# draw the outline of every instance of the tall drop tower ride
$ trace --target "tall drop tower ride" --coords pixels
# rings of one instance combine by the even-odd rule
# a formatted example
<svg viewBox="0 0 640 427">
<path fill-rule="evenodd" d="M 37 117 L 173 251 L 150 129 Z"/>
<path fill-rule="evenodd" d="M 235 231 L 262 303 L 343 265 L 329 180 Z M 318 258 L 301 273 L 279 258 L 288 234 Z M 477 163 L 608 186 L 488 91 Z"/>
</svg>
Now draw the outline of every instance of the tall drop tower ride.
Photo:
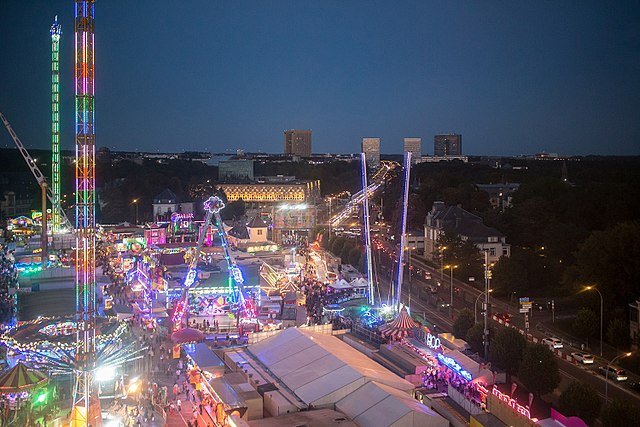
<svg viewBox="0 0 640 427">
<path fill-rule="evenodd" d="M 50 30 L 52 42 L 51 48 L 52 80 L 52 162 L 52 175 L 51 180 L 52 202 L 52 223 L 51 225 L 53 234 L 60 231 L 62 220 L 60 214 L 60 204 L 61 200 L 60 183 L 60 96 L 59 49 L 61 33 L 61 27 L 56 16 Z M 47 215 L 45 210 L 42 215 Z"/>
<path fill-rule="evenodd" d="M 75 93 L 76 127 L 75 131 L 76 159 L 75 177 L 76 189 L 76 296 L 77 346 L 76 355 L 77 369 L 75 375 L 74 397 L 71 426 L 100 426 L 100 406 L 96 390 L 93 385 L 93 373 L 95 369 L 95 325 L 96 303 L 95 264 L 95 143 L 94 108 L 94 0 L 75 0 Z"/>
</svg>

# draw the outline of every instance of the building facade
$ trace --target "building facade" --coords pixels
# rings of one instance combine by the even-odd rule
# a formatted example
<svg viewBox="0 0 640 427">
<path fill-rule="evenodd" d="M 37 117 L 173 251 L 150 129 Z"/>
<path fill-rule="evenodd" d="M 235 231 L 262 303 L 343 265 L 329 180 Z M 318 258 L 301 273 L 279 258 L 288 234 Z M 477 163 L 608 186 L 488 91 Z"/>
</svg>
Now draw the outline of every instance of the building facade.
<svg viewBox="0 0 640 427">
<path fill-rule="evenodd" d="M 412 163 L 419 163 L 422 156 L 421 143 L 421 138 L 413 137 L 408 137 L 403 139 L 404 147 L 403 153 L 411 152 L 412 156 Z"/>
<path fill-rule="evenodd" d="M 365 153 L 366 162 L 368 167 L 375 168 L 379 167 L 380 163 L 380 148 L 381 138 L 362 138 L 361 148 L 361 152 Z"/>
<path fill-rule="evenodd" d="M 218 187 L 225 192 L 228 201 L 235 201 L 241 199 L 246 203 L 261 206 L 286 203 L 301 203 L 316 204 L 320 199 L 320 180 L 314 180 L 310 181 L 294 180 L 290 181 L 277 182 L 269 181 L 245 183 L 220 183 Z"/>
<path fill-rule="evenodd" d="M 489 196 L 489 200 L 492 207 L 497 210 L 503 211 L 508 208 L 511 207 L 513 195 L 518 189 L 520 185 L 519 183 L 501 183 L 499 184 L 476 184 L 476 189 L 486 192 Z"/>
<path fill-rule="evenodd" d="M 252 159 L 234 159 L 232 160 L 223 160 L 218 163 L 218 173 L 219 181 L 223 182 L 254 181 L 254 164 Z"/>
<path fill-rule="evenodd" d="M 434 136 L 434 156 L 438 157 L 451 156 L 462 156 L 462 134 L 440 134 Z"/>
<path fill-rule="evenodd" d="M 284 133 L 284 154 L 305 157 L 311 156 L 312 150 L 312 130 L 286 130 Z"/>
<path fill-rule="evenodd" d="M 173 213 L 187 213 L 192 214 L 195 210 L 195 203 L 190 201 L 179 201 L 177 195 L 167 188 L 153 199 L 153 217 L 154 221 L 169 221 Z"/>
<path fill-rule="evenodd" d="M 503 256 L 510 257 L 510 245 L 506 243 L 506 237 L 496 229 L 484 225 L 481 218 L 463 209 L 459 206 L 446 206 L 442 201 L 435 201 L 432 210 L 428 212 L 424 226 L 425 244 L 425 257 L 436 262 L 436 253 L 440 236 L 446 232 L 457 234 L 464 241 L 472 241 L 481 252 L 487 251 L 489 255 L 489 262 L 493 263 Z"/>
</svg>

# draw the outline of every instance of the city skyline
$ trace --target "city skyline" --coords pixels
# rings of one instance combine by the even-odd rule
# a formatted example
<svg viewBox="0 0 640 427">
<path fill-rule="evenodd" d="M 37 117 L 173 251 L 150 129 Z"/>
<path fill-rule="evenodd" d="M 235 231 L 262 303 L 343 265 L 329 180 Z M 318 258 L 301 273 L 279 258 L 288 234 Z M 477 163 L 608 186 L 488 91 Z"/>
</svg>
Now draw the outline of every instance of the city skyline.
<svg viewBox="0 0 640 427">
<path fill-rule="evenodd" d="M 363 136 L 381 137 L 381 153 L 401 153 L 403 137 L 416 136 L 428 142 L 438 133 L 461 133 L 465 139 L 465 155 L 518 155 L 545 151 L 568 155 L 594 154 L 635 155 L 640 145 L 640 83 L 637 78 L 639 38 L 635 24 L 640 12 L 631 1 L 610 6 L 593 2 L 577 5 L 511 5 L 494 2 L 484 5 L 439 5 L 419 2 L 387 3 L 344 3 L 209 4 L 197 9 L 169 3 L 152 9 L 149 3 L 141 2 L 126 9 L 107 3 L 101 9 L 103 27 L 97 41 L 103 66 L 98 87 L 97 126 L 100 132 L 95 145 L 123 151 L 248 151 L 281 152 L 284 129 L 312 129 L 314 153 L 357 152 Z M 50 135 L 50 44 L 49 27 L 56 14 L 64 28 L 72 28 L 73 6 L 65 1 L 44 2 L 27 13 L 17 0 L 4 3 L 3 24 L 0 29 L 0 67 L 4 72 L 0 87 L 0 111 L 6 114 L 29 148 L 48 148 Z M 73 36 L 69 31 L 61 37 L 61 149 L 73 149 Z M 10 139 L 4 138 L 1 147 L 12 147 Z M 425 154 L 431 154 L 430 144 L 425 145 Z M 295 25 L 284 25 L 295 16 Z"/>
</svg>

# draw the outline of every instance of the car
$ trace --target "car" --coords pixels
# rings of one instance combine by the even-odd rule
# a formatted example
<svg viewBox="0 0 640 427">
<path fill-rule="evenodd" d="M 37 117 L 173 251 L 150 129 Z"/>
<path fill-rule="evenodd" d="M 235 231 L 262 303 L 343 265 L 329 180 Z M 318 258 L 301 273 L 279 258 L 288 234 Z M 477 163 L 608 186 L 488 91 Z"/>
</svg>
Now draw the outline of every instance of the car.
<svg viewBox="0 0 640 427">
<path fill-rule="evenodd" d="M 547 337 L 542 340 L 542 343 L 548 346 L 552 349 L 559 349 L 563 348 L 563 344 L 561 340 L 557 338 L 553 337 Z"/>
<path fill-rule="evenodd" d="M 578 352 L 574 352 L 570 354 L 572 355 L 572 356 L 575 360 L 584 364 L 592 364 L 594 363 L 594 359 L 593 355 L 586 353 Z"/>
<path fill-rule="evenodd" d="M 511 317 L 511 315 L 507 313 L 496 313 L 494 316 L 496 321 L 501 322 L 506 325 L 510 325 Z"/>
<path fill-rule="evenodd" d="M 626 372 L 622 369 L 618 367 L 612 366 L 600 366 L 598 369 L 601 375 L 606 376 L 604 377 L 610 379 L 614 379 L 619 382 L 626 381 L 628 378 Z"/>
<path fill-rule="evenodd" d="M 633 383 L 629 383 L 629 387 L 634 391 L 638 393 L 640 393 L 640 382 L 631 382 Z"/>
</svg>

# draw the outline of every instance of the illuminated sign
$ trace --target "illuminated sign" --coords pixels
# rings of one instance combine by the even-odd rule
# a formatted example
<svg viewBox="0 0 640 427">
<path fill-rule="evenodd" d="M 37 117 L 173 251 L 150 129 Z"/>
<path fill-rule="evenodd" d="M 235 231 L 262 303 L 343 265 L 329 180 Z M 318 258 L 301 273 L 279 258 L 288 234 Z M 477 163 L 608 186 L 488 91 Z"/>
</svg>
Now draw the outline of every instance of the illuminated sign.
<svg viewBox="0 0 640 427">
<path fill-rule="evenodd" d="M 437 350 L 441 347 L 441 343 L 440 339 L 436 336 L 435 336 L 430 333 L 428 333 L 426 343 L 429 348 L 433 350 Z"/>
<path fill-rule="evenodd" d="M 278 207 L 282 210 L 302 210 L 307 209 L 307 205 L 306 204 L 302 204 L 292 205 L 285 204 Z"/>
<path fill-rule="evenodd" d="M 492 392 L 493 396 L 495 396 L 501 401 L 512 408 L 518 413 L 531 420 L 531 416 L 529 408 L 518 404 L 516 399 L 514 399 L 508 395 L 501 392 L 494 386 Z"/>
<path fill-rule="evenodd" d="M 437 358 L 442 364 L 451 369 L 458 374 L 468 381 L 472 381 L 472 376 L 469 372 L 465 370 L 452 358 L 444 355 L 440 353 L 441 354 L 437 354 Z"/>
</svg>

